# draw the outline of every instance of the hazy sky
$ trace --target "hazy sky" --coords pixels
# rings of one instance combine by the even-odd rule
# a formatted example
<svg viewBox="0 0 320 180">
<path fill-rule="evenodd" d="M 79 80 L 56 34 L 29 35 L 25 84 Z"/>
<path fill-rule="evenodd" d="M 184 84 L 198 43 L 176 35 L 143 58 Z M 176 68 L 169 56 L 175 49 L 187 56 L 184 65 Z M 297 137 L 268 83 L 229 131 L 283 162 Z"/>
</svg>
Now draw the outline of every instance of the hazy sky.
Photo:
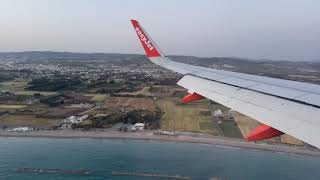
<svg viewBox="0 0 320 180">
<path fill-rule="evenodd" d="M 46 50 L 57 51 L 133 53 L 144 53 L 131 26 L 129 19 L 134 18 L 140 22 L 161 48 L 165 54 L 207 56 L 220 56 L 254 58 L 259 59 L 267 58 L 271 59 L 302 60 L 320 59 L 320 0 L 185 0 L 70 0 L 0 0 L 0 52 L 11 51 Z"/>
</svg>

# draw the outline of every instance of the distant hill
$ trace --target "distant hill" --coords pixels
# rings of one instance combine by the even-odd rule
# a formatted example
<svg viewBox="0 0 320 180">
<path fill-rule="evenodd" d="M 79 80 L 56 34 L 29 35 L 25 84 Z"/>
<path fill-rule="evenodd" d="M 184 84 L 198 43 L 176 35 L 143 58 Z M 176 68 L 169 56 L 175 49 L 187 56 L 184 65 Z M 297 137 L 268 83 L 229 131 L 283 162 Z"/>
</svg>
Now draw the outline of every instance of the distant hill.
<svg viewBox="0 0 320 180">
<path fill-rule="evenodd" d="M 90 60 L 103 61 L 107 61 L 128 60 L 132 59 L 135 60 L 139 59 L 142 60 L 146 60 L 145 55 L 133 54 L 108 53 L 84 53 L 64 52 L 42 51 L 27 51 L 23 52 L 0 52 L 0 60 L 6 60 L 29 61 L 51 61 L 49 60 L 57 61 L 61 60 L 68 61 L 86 61 Z M 311 60 L 308 62 L 299 62 L 283 61 L 263 60 L 245 59 L 241 58 L 227 57 L 209 57 L 209 58 L 190 56 L 168 56 L 176 61 L 194 64 L 204 65 L 208 65 L 214 63 L 220 64 L 227 63 L 237 64 L 256 63 L 264 63 L 268 62 L 279 63 L 294 63 L 292 64 L 300 63 L 304 64 L 305 63 L 320 63 L 320 60 Z"/>
<path fill-rule="evenodd" d="M 312 82 L 315 83 L 320 84 L 320 61 L 306 62 L 279 61 L 265 60 L 255 60 L 238 58 L 228 57 L 209 57 L 209 58 L 189 56 L 169 56 L 172 60 L 185 63 L 207 67 L 251 74 L 262 75 L 271 77 L 295 80 Z M 136 63 L 141 64 L 146 63 L 150 63 L 145 55 L 131 54 L 103 53 L 82 53 L 62 52 L 40 51 L 30 51 L 28 52 L 6 52 L 0 53 L 0 60 L 33 63 L 54 62 L 64 63 L 75 62 L 102 63 L 106 62 L 111 63 L 115 63 L 119 65 L 125 65 L 129 63 Z"/>
</svg>

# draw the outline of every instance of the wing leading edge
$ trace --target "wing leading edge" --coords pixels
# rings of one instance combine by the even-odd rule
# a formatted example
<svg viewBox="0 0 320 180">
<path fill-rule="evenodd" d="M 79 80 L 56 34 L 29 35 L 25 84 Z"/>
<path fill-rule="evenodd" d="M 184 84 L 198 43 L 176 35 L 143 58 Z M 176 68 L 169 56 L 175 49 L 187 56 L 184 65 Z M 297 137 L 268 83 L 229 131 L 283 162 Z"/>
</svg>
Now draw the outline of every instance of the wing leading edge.
<svg viewBox="0 0 320 180">
<path fill-rule="evenodd" d="M 185 75 L 177 84 L 199 95 L 210 99 L 255 119 L 267 125 L 275 128 L 283 132 L 296 137 L 310 144 L 320 148 L 320 121 L 316 119 L 320 116 L 320 86 L 318 85 L 286 80 L 246 74 L 226 71 L 196 66 L 175 62 L 164 56 L 158 47 L 150 37 L 136 20 L 131 21 L 145 50 L 147 55 L 152 62 L 163 67 Z M 150 48 L 148 49 L 147 45 L 152 47 L 159 53 L 150 53 Z M 142 39 L 140 31 L 143 32 Z"/>
</svg>

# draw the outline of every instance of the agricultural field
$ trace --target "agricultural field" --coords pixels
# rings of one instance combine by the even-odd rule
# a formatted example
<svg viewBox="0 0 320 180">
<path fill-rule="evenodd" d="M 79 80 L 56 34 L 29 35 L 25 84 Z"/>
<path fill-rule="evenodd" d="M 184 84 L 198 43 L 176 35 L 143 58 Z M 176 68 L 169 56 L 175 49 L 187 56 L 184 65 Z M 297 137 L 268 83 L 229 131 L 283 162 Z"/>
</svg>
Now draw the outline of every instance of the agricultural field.
<svg viewBox="0 0 320 180">
<path fill-rule="evenodd" d="M 16 80 L 1 82 L 0 85 L 0 90 L 5 90 L 16 91 L 20 91 L 25 90 L 23 89 L 27 86 L 28 82 L 28 81 L 21 79 L 14 79 Z"/>
<path fill-rule="evenodd" d="M 22 90 L 20 91 L 16 91 L 16 94 L 19 95 L 34 95 L 35 93 L 39 93 L 44 96 L 54 95 L 58 93 L 54 92 L 44 91 L 36 91 Z"/>
<path fill-rule="evenodd" d="M 160 99 L 156 101 L 157 106 L 160 108 L 163 114 L 161 121 L 161 129 L 166 130 L 181 131 L 185 131 L 203 133 L 213 134 L 218 135 L 219 133 L 218 128 L 211 118 L 209 110 L 209 104 L 207 100 L 195 102 L 189 104 L 185 104 L 179 103 L 180 99 L 174 98 L 167 98 L 163 99 Z"/>
<path fill-rule="evenodd" d="M 243 137 L 247 137 L 260 123 L 257 121 L 244 115 L 234 111 L 233 110 L 232 115 L 233 117 L 238 126 Z"/>
<path fill-rule="evenodd" d="M 151 86 L 148 90 L 152 96 L 163 98 L 166 97 L 178 97 L 182 98 L 187 92 L 187 90 L 179 86 L 175 85 L 154 85 L 156 86 Z"/>
<path fill-rule="evenodd" d="M 296 138 L 286 134 L 284 135 L 282 135 L 281 138 L 281 142 L 287 144 L 302 145 L 303 145 L 305 144 L 301 141 L 297 139 Z"/>
<path fill-rule="evenodd" d="M 0 104 L 0 109 L 19 109 L 27 107 L 26 105 L 22 105 L 16 104 L 18 105 L 6 104 Z"/>
<path fill-rule="evenodd" d="M 146 86 L 141 89 L 137 91 L 131 92 L 121 92 L 116 94 L 123 95 L 136 96 L 141 95 L 146 96 L 150 96 L 152 95 L 149 90 L 151 88 L 147 86 Z"/>
<path fill-rule="evenodd" d="M 157 110 L 154 102 L 151 98 L 141 98 L 123 97 L 108 97 L 110 98 L 106 99 L 104 106 L 106 108 L 119 108 L 138 109 L 143 109 L 151 111 L 155 111 Z"/>
<path fill-rule="evenodd" d="M 52 108 L 48 108 L 47 112 L 43 114 L 39 115 L 39 117 L 51 119 L 57 119 L 62 118 L 60 119 L 70 116 L 77 114 L 78 114 L 87 110 L 89 109 L 87 108 L 71 108 L 59 107 L 56 107 Z"/>
<path fill-rule="evenodd" d="M 56 92 L 52 92 L 38 91 L 33 91 L 25 90 L 25 87 L 27 87 L 28 81 L 28 80 L 17 78 L 19 79 L 17 79 L 10 81 L 0 82 L 0 90 L 7 90 L 16 92 L 17 95 L 34 95 L 34 93 L 39 93 L 45 96 L 50 95 L 57 94 Z"/>
<path fill-rule="evenodd" d="M 84 94 L 84 96 L 91 97 L 91 99 L 89 100 L 94 101 L 102 102 L 105 101 L 108 97 L 108 96 L 104 94 Z"/>
<path fill-rule="evenodd" d="M 222 130 L 225 137 L 239 138 L 243 138 L 243 136 L 236 122 L 232 120 L 225 120 L 224 122 L 223 120 L 222 126 Z"/>
<path fill-rule="evenodd" d="M 38 118 L 34 115 L 2 115 L 4 116 L 0 116 L 0 125 L 3 126 L 27 126 L 46 127 L 50 127 L 55 125 L 62 121 L 60 120 L 62 119 L 54 119 Z"/>
</svg>

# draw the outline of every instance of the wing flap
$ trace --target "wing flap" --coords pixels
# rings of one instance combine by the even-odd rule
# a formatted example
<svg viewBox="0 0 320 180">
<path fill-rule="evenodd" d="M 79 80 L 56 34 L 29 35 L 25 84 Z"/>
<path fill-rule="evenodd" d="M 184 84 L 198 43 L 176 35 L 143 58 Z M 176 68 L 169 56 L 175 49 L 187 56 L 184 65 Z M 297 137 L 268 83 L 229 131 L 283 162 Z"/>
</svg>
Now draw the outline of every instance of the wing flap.
<svg viewBox="0 0 320 180">
<path fill-rule="evenodd" d="M 149 59 L 154 63 L 171 70 L 185 75 L 189 74 L 198 77 L 242 88 L 263 93 L 274 96 L 292 100 L 307 104 L 314 106 L 320 107 L 320 86 L 315 84 L 310 84 L 302 82 L 298 82 L 287 80 L 285 80 L 246 74 L 213 69 L 209 68 L 200 67 L 186 64 L 175 62 L 165 57 L 156 58 L 162 60 L 155 60 L 155 58 L 151 58 Z"/>
</svg>

